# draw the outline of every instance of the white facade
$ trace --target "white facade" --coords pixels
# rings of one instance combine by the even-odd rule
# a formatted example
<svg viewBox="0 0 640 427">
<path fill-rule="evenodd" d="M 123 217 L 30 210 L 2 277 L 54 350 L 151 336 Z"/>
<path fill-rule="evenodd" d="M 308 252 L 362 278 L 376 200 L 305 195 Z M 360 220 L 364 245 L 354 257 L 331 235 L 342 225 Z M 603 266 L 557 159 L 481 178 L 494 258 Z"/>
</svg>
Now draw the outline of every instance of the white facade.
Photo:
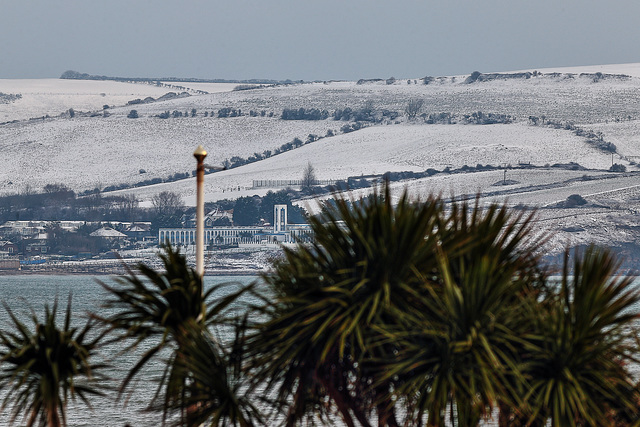
<svg viewBox="0 0 640 427">
<path fill-rule="evenodd" d="M 273 232 L 278 233 L 287 232 L 287 205 L 274 205 L 274 215 Z"/>
<path fill-rule="evenodd" d="M 205 246 L 216 245 L 228 245 L 253 242 L 260 236 L 270 234 L 270 228 L 258 227 L 238 226 L 240 227 L 205 227 L 204 234 L 204 240 Z M 172 245 L 190 246 L 195 244 L 196 228 L 161 228 L 158 235 L 160 245 L 168 242 Z"/>
<path fill-rule="evenodd" d="M 287 205 L 274 205 L 274 221 L 272 227 L 252 226 L 205 226 L 205 246 L 250 244 L 271 243 L 275 242 L 288 243 L 299 241 L 308 241 L 311 237 L 310 227 L 305 224 L 297 224 L 289 225 L 287 219 Z M 163 228 L 159 229 L 158 240 L 159 244 L 169 243 L 175 246 L 188 246 L 195 245 L 196 227 L 181 227 L 179 228 Z"/>
</svg>

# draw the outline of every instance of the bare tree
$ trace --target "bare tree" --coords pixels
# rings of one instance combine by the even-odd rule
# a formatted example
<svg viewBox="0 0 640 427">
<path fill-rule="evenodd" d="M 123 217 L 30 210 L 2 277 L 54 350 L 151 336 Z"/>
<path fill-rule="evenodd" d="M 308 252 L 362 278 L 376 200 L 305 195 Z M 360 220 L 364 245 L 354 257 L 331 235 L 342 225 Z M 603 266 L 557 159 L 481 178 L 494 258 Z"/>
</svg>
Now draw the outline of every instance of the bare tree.
<svg viewBox="0 0 640 427">
<path fill-rule="evenodd" d="M 177 225 L 177 221 L 185 206 L 179 194 L 168 191 L 164 191 L 152 197 L 152 201 L 153 209 L 156 217 L 156 221 L 159 226 L 172 226 Z"/>
<path fill-rule="evenodd" d="M 152 201 L 152 205 L 157 214 L 171 213 L 176 210 L 180 210 L 184 208 L 184 203 L 181 198 L 179 194 L 169 191 L 164 191 L 153 196 Z"/>
<path fill-rule="evenodd" d="M 121 196 L 114 200 L 114 208 L 124 220 L 135 221 L 136 217 L 137 210 L 139 205 L 139 201 L 134 194 L 127 194 L 122 196 Z"/>
<path fill-rule="evenodd" d="M 422 109 L 422 108 L 424 104 L 424 100 L 422 99 L 411 99 L 407 104 L 405 108 L 405 114 L 407 118 L 407 119 L 411 120 L 415 119 L 415 118 Z"/>
<path fill-rule="evenodd" d="M 316 185 L 317 181 L 314 168 L 309 161 L 303 172 L 303 175 L 301 187 L 304 190 L 309 190 L 312 186 Z"/>
<path fill-rule="evenodd" d="M 68 192 L 72 191 L 64 184 L 58 183 L 53 184 L 49 183 L 44 186 L 43 189 L 45 193 L 50 194 L 58 193 L 63 192 Z"/>
</svg>

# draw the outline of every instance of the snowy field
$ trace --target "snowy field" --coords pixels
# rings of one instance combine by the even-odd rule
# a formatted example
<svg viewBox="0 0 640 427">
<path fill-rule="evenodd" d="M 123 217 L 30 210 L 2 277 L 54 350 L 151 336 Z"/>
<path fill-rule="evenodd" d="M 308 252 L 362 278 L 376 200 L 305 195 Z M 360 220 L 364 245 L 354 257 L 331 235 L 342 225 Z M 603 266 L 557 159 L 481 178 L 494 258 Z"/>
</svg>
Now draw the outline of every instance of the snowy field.
<svg viewBox="0 0 640 427">
<path fill-rule="evenodd" d="M 0 79 L 0 93 L 18 95 L 22 97 L 14 102 L 3 103 L 0 97 L 0 123 L 16 120 L 25 120 L 48 115 L 54 117 L 66 112 L 71 108 L 78 112 L 84 112 L 102 110 L 105 104 L 111 107 L 126 105 L 129 101 L 150 97 L 157 98 L 171 91 L 177 92 L 180 90 L 169 87 L 159 87 L 151 84 L 141 83 L 130 83 L 110 81 L 53 79 Z M 175 82 L 167 82 L 166 84 L 186 87 L 195 90 L 202 90 L 211 93 L 225 92 L 233 90 L 238 84 L 211 83 L 203 84 Z"/>
<path fill-rule="evenodd" d="M 169 88 L 151 85 L 102 81 L 56 80 L 0 80 L 0 92 L 23 95 L 20 99 L 0 105 L 0 120 L 18 116 L 22 122 L 0 125 L 0 193 L 12 193 L 28 187 L 38 189 L 49 183 L 63 183 L 79 191 L 191 172 L 195 168 L 192 152 L 199 143 L 209 151 L 208 164 L 218 165 L 234 156 L 242 158 L 274 150 L 296 138 L 306 140 L 309 134 L 323 136 L 329 131 L 338 134 L 270 158 L 207 177 L 207 200 L 258 193 L 250 188 L 254 179 L 299 179 L 306 164 L 311 162 L 319 179 L 337 179 L 395 171 L 418 171 L 490 164 L 503 167 L 524 162 L 539 166 L 573 162 L 590 169 L 606 171 L 614 161 L 636 171 L 635 156 L 640 156 L 640 101 L 639 64 L 626 64 L 598 69 L 591 67 L 540 71 L 527 78 L 495 80 L 466 84 L 467 76 L 436 77 L 427 85 L 417 78 L 399 81 L 331 82 L 286 85 L 243 91 L 232 91 L 236 84 L 170 83 L 211 93 L 134 106 L 125 104 L 132 99 L 165 95 Z M 337 109 L 366 107 L 399 112 L 399 118 L 343 135 L 339 129 L 348 122 L 332 120 L 280 120 L 283 108 L 325 108 L 330 114 Z M 424 100 L 423 113 L 456 113 L 457 119 L 477 111 L 510 115 L 515 123 L 488 125 L 427 125 L 419 118 L 409 122 L 402 113 L 410 99 Z M 603 133 L 605 140 L 615 143 L 619 151 L 612 156 L 599 150 L 569 130 L 530 125 L 530 115 L 574 124 Z M 450 176 L 439 175 L 425 182 L 412 185 L 471 194 L 487 185 L 475 182 L 482 173 Z M 161 190 L 178 191 L 190 205 L 193 201 L 193 179 L 129 190 L 145 201 Z M 517 203 L 548 204 L 564 198 L 564 191 L 555 196 L 530 194 L 512 197 Z M 106 103 L 110 116 L 56 116 L 72 107 L 75 111 L 100 111 Z M 218 118 L 216 112 L 224 107 L 243 111 L 240 117 Z M 632 76 L 595 79 L 580 72 L 622 74 Z M 184 117 L 161 119 L 158 114 L 180 112 Z M 138 112 L 139 119 L 126 118 L 133 108 Z M 503 172 L 486 173 L 489 181 Z M 53 118 L 24 121 L 46 114 Z M 548 175 L 565 173 L 551 168 Z"/>
<path fill-rule="evenodd" d="M 236 87 L 240 85 L 239 83 L 212 83 L 190 82 L 180 82 L 168 81 L 170 82 L 163 81 L 164 84 L 169 85 L 180 86 L 199 91 L 204 91 L 210 93 L 216 93 L 233 91 Z"/>
<path fill-rule="evenodd" d="M 402 112 L 410 99 L 421 99 L 425 102 L 423 110 L 426 114 L 445 112 L 460 114 L 469 114 L 477 111 L 510 115 L 518 121 L 527 121 L 529 116 L 541 116 L 560 121 L 570 121 L 580 124 L 589 124 L 628 118 L 640 119 L 640 77 L 620 78 L 611 77 L 594 82 L 593 77 L 540 75 L 536 77 L 482 82 L 471 84 L 463 83 L 468 76 L 442 77 L 427 85 L 418 79 L 398 80 L 388 85 L 384 81 L 359 84 L 352 82 L 336 82 L 297 84 L 226 93 L 215 93 L 170 101 L 171 105 L 158 103 L 141 106 L 138 110 L 144 115 L 154 115 L 169 109 L 181 110 L 195 108 L 199 110 L 216 109 L 227 107 L 241 109 L 246 113 L 251 110 L 271 112 L 279 115 L 284 108 L 311 108 L 326 109 L 330 112 L 348 107 L 355 109 L 368 105 L 375 109 L 386 109 Z"/>
<path fill-rule="evenodd" d="M 205 179 L 206 197 L 209 201 L 252 194 L 252 180 L 299 180 L 307 164 L 312 163 L 318 179 L 344 179 L 355 176 L 405 171 L 419 172 L 431 168 L 442 170 L 447 167 L 454 169 L 467 165 L 516 165 L 520 162 L 529 162 L 535 165 L 576 162 L 590 168 L 601 169 L 610 167 L 611 159 L 584 145 L 579 139 L 570 133 L 551 129 L 524 125 L 494 125 L 480 126 L 458 125 L 390 125 L 370 128 L 321 140 L 259 162 L 209 175 Z M 448 185 L 452 185 L 455 192 L 475 193 L 482 186 L 474 182 L 477 176 L 492 176 L 492 183 L 502 178 L 502 170 L 485 173 L 443 175 L 443 181 L 449 182 L 446 177 L 451 177 L 453 184 L 437 185 L 438 190 L 449 191 Z M 193 204 L 194 185 L 193 178 L 181 181 L 131 191 L 146 200 L 159 191 L 170 190 L 185 195 L 188 204 Z M 211 158 L 218 156 L 218 147 L 214 144 L 206 148 L 212 152 Z M 563 175 L 564 171 L 547 170 L 546 174 L 553 175 L 557 173 Z M 430 179 L 428 189 L 435 178 Z M 498 139 L 506 144 L 496 143 Z"/>
<path fill-rule="evenodd" d="M 623 74 L 635 77 L 640 77 L 640 63 L 628 63 L 626 64 L 610 64 L 572 67 L 561 67 L 538 69 L 536 70 L 543 73 L 571 73 L 575 74 L 586 73 L 598 73 L 598 72 L 606 74 Z M 530 70 L 521 70 L 514 72 L 532 71 Z"/>
<path fill-rule="evenodd" d="M 0 79 L 0 92 L 7 94 L 18 94 L 22 95 L 21 99 L 6 104 L 0 103 L 0 122 L 16 120 L 23 120 L 45 116 L 57 116 L 72 108 L 77 111 L 89 111 L 102 110 L 104 105 L 112 106 L 125 104 L 129 101 L 138 98 L 142 99 L 150 96 L 155 98 L 163 95 L 169 91 L 165 88 L 144 84 L 123 83 L 111 81 L 96 81 L 49 79 L 29 79 L 25 80 L 15 79 Z"/>
<path fill-rule="evenodd" d="M 133 183 L 157 177 L 164 178 L 177 172 L 183 173 L 195 170 L 195 161 L 192 154 L 198 144 L 203 144 L 211 153 L 208 163 L 219 164 L 225 159 L 234 156 L 248 157 L 256 152 L 271 150 L 298 137 L 304 139 L 309 133 L 324 134 L 333 124 L 326 121 L 310 122 L 293 121 L 282 127 L 278 119 L 241 117 L 225 119 L 186 118 L 174 120 L 165 120 L 154 118 L 124 119 L 113 116 L 105 118 L 76 117 L 72 119 L 39 121 L 26 126 L 21 124 L 0 126 L 0 164 L 4 165 L 0 173 L 0 192 L 10 192 L 21 191 L 27 184 L 36 190 L 49 183 L 63 183 L 76 190 L 103 188 L 112 184 Z"/>
</svg>

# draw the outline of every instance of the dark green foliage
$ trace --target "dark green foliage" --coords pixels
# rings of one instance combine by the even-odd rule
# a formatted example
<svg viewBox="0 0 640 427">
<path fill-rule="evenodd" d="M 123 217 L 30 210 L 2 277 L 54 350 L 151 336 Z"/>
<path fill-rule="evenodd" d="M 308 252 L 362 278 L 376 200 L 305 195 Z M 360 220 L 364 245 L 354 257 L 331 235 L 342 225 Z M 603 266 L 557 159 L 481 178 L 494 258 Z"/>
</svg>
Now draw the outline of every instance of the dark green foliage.
<svg viewBox="0 0 640 427">
<path fill-rule="evenodd" d="M 273 271 L 262 276 L 270 290 L 259 310 L 259 319 L 246 343 L 255 380 L 275 392 L 288 425 L 328 417 L 336 411 L 347 426 L 364 425 L 401 425 L 399 406 L 407 424 L 418 425 L 426 420 L 429 425 L 476 425 L 499 408 L 501 425 L 544 425 L 547 419 L 554 425 L 595 425 L 606 419 L 616 419 L 622 426 L 637 417 L 640 394 L 627 366 L 636 359 L 637 334 L 630 323 L 637 315 L 638 292 L 629 290 L 630 278 L 609 281 L 617 267 L 608 251 L 592 249 L 573 266 L 574 281 L 567 266 L 559 289 L 550 282 L 538 265 L 544 238 L 533 231 L 532 215 L 495 205 L 487 207 L 454 204 L 445 211 L 443 202 L 435 196 L 421 203 L 410 201 L 406 193 L 393 205 L 387 186 L 383 193 L 361 201 L 338 199 L 310 221 L 316 240 L 310 245 L 285 250 L 285 258 L 274 263 Z"/>
<path fill-rule="evenodd" d="M 307 214 L 304 208 L 292 204 L 292 195 L 296 194 L 286 190 L 281 190 L 277 192 L 270 191 L 269 190 L 266 195 L 262 197 L 260 205 L 260 217 L 268 222 L 272 222 L 274 205 L 279 204 L 284 204 L 288 206 L 287 210 L 288 214 L 288 222 L 295 224 L 305 224 L 307 221 Z"/>
<path fill-rule="evenodd" d="M 464 122 L 468 124 L 475 124 L 482 125 L 497 124 L 499 123 L 504 124 L 508 124 L 512 123 L 514 119 L 511 115 L 492 113 L 484 113 L 481 111 L 463 115 Z"/>
<path fill-rule="evenodd" d="M 438 114 L 432 113 L 425 117 L 425 123 L 430 124 L 452 124 L 456 123 L 456 115 L 453 113 L 446 112 L 436 113 Z"/>
<path fill-rule="evenodd" d="M 262 197 L 262 200 L 260 206 L 260 216 L 264 219 L 270 222 L 272 221 L 274 206 L 277 204 L 282 204 L 291 205 L 291 197 L 286 190 L 283 190 L 276 192 L 269 190 L 266 195 Z"/>
<path fill-rule="evenodd" d="M 193 393 L 188 388 L 190 372 L 183 359 L 187 357 L 192 341 L 186 331 L 192 334 L 204 334 L 207 328 L 232 322 L 226 314 L 227 307 L 248 289 L 242 288 L 212 302 L 223 285 L 214 286 L 205 292 L 202 285 L 202 279 L 187 263 L 185 257 L 168 245 L 160 256 L 165 272 L 158 272 L 143 264 L 137 266 L 138 274 L 132 273 L 117 279 L 114 286 L 100 282 L 110 295 L 103 308 L 115 312 L 111 316 L 97 317 L 115 336 L 113 341 L 126 343 L 126 349 L 131 350 L 144 343 L 149 343 L 141 357 L 128 373 L 120 388 L 121 394 L 131 385 L 134 378 L 151 359 L 159 357 L 161 350 L 168 349 L 172 355 L 159 381 L 156 393 L 149 405 L 150 409 L 162 410 L 165 415 L 175 408 L 176 402 L 182 402 L 183 393 Z"/>
<path fill-rule="evenodd" d="M 626 172 L 627 170 L 626 166 L 621 164 L 616 164 L 618 163 L 614 164 L 609 168 L 609 171 L 614 172 Z"/>
<path fill-rule="evenodd" d="M 74 255 L 81 252 L 98 253 L 107 251 L 118 247 L 118 243 L 97 237 L 90 236 L 90 233 L 96 230 L 98 226 L 90 227 L 86 226 L 80 227 L 74 232 L 62 229 L 56 222 L 46 228 L 48 249 L 50 253 L 70 255 Z"/>
<path fill-rule="evenodd" d="M 436 174 L 440 172 L 439 171 L 435 169 L 430 168 L 426 170 L 426 172 L 427 176 L 431 176 Z"/>
<path fill-rule="evenodd" d="M 103 334 L 95 332 L 93 322 L 89 319 L 82 328 L 71 327 L 71 296 L 69 296 L 64 323 L 61 328 L 56 321 L 58 304 L 56 299 L 52 309 L 46 306 L 44 320 L 40 322 L 34 311 L 31 316 L 32 328 L 26 325 L 5 305 L 13 325 L 13 331 L 0 330 L 0 387 L 3 391 L 4 397 L 2 411 L 11 410 L 11 423 L 20 418 L 25 421 L 27 426 L 39 425 L 53 427 L 66 425 L 66 411 L 68 400 L 78 398 L 90 408 L 90 397 L 103 394 L 104 386 L 100 386 L 97 380 L 105 378 L 101 375 L 107 366 L 95 362 L 94 360 L 103 340 Z"/>
<path fill-rule="evenodd" d="M 355 123 L 343 125 L 340 130 L 344 133 L 348 133 L 356 131 L 360 129 L 365 126 L 360 122 L 355 122 Z"/>
<path fill-rule="evenodd" d="M 257 200 L 252 197 L 244 196 L 237 199 L 234 207 L 233 216 L 233 224 L 242 226 L 255 225 L 260 222 L 260 213 Z"/>
<path fill-rule="evenodd" d="M 471 73 L 471 74 L 465 81 L 466 84 L 476 82 L 480 76 L 483 74 L 478 71 L 475 71 Z"/>
<path fill-rule="evenodd" d="M 382 122 L 383 118 L 394 119 L 398 116 L 398 112 L 386 110 L 376 112 L 373 107 L 373 103 L 369 102 L 359 109 L 354 109 L 347 107 L 344 109 L 336 109 L 332 116 L 334 120 L 352 121 L 361 122 L 371 122 L 378 123 Z"/>
<path fill-rule="evenodd" d="M 165 367 L 149 407 L 179 421 L 180 425 L 265 425 L 277 420 L 289 425 L 335 424 L 338 416 L 346 426 L 452 425 L 475 426 L 498 412 L 500 426 L 635 426 L 640 416 L 640 388 L 634 374 L 640 343 L 637 326 L 640 292 L 632 284 L 634 278 L 615 276 L 619 265 L 609 251 L 592 247 L 570 259 L 568 250 L 560 280 L 551 280 L 539 266 L 546 236 L 537 234 L 534 214 L 500 205 L 446 201 L 434 195 L 423 201 L 412 200 L 406 191 L 394 199 L 387 184 L 367 198 L 358 200 L 342 197 L 326 202 L 319 214 L 308 219 L 316 239 L 309 243 L 283 248 L 284 253 L 262 277 L 264 285 L 235 288 L 219 297 L 220 284 L 203 293 L 203 282 L 178 251 L 168 246 L 162 255 L 162 272 L 139 264 L 138 272 L 116 279 L 116 285 L 103 285 L 110 295 L 104 307 L 111 313 L 100 318 L 115 342 L 122 342 L 126 352 L 141 346 L 143 352 L 120 386 L 120 393 L 130 390 L 148 362 L 161 357 Z M 73 373 L 86 378 L 98 368 L 87 361 L 101 339 L 85 339 L 90 323 L 77 334 L 69 331 L 69 310 L 65 329 L 56 336 L 54 304 L 53 314 L 46 310 L 47 321 L 32 334 L 9 312 L 19 333 L 0 332 L 0 385 L 13 387 L 4 404 L 13 408 L 14 418 L 25 413 L 34 420 L 65 412 L 50 390 L 42 399 L 36 382 L 10 382 L 38 366 L 33 335 L 53 343 L 57 336 L 76 339 L 73 348 L 87 348 Z M 265 195 L 262 214 L 271 215 L 274 203 L 290 204 L 290 195 L 285 191 Z M 246 311 L 237 316 L 237 301 L 247 291 L 258 300 Z M 82 398 L 99 391 L 68 382 L 68 395 Z M 253 209 L 259 214 L 257 199 L 245 197 L 234 210 Z M 233 340 L 218 342 L 218 327 L 235 332 Z M 43 413 L 42 406 L 29 406 L 34 399 L 56 403 Z M 77 359 L 66 353 L 56 367 Z"/>
<path fill-rule="evenodd" d="M 333 119 L 336 120 L 343 120 L 347 121 L 351 119 L 353 116 L 353 110 L 349 107 L 346 108 L 342 110 L 340 109 L 335 110 L 333 114 Z"/>
<path fill-rule="evenodd" d="M 221 118 L 237 117 L 242 115 L 241 110 L 237 109 L 234 109 L 230 107 L 225 107 L 218 110 L 218 117 Z"/>
<path fill-rule="evenodd" d="M 391 384 L 386 381 L 374 388 L 368 385 L 376 378 L 374 369 L 364 369 L 362 364 L 386 354 L 393 349 L 374 344 L 382 338 L 379 328 L 389 323 L 395 324 L 399 313 L 408 309 L 406 302 L 417 300 L 416 286 L 423 281 L 418 271 L 430 271 L 435 267 L 434 246 L 437 240 L 425 237 L 432 235 L 442 204 L 432 198 L 423 204 L 411 203 L 405 193 L 396 207 L 392 206 L 388 192 L 383 196 L 376 196 L 363 203 L 352 203 L 340 198 L 319 217 L 309 220 L 317 240 L 310 246 L 301 246 L 294 250 L 285 249 L 285 259 L 275 263 L 273 273 L 263 277 L 276 296 L 266 301 L 262 311 L 265 321 L 257 325 L 256 333 L 250 337 L 248 347 L 255 357 L 256 377 L 277 388 L 279 397 L 283 402 L 291 398 L 294 406 L 287 412 L 291 424 L 314 411 L 326 415 L 326 408 L 319 404 L 326 398 L 334 404 L 347 425 L 353 425 L 354 417 L 365 426 L 370 406 L 390 391 Z M 395 418 L 394 411 L 381 408 L 379 416 Z"/>
<path fill-rule="evenodd" d="M 329 116 L 329 112 L 326 110 L 321 110 L 314 108 L 310 109 L 306 109 L 302 107 L 298 109 L 290 109 L 286 108 L 282 110 L 281 118 L 284 120 L 326 120 Z"/>
<path fill-rule="evenodd" d="M 170 363 L 175 363 L 177 372 L 186 373 L 192 383 L 185 391 L 182 377 L 176 376 L 171 377 L 168 384 L 168 393 L 170 397 L 166 403 L 169 410 L 180 413 L 187 408 L 183 423 L 188 426 L 208 425 L 213 426 L 236 426 L 245 427 L 265 424 L 255 398 L 247 386 L 243 370 L 243 354 L 240 345 L 244 328 L 242 324 L 236 325 L 237 336 L 229 349 L 224 348 L 208 331 L 191 324 L 182 329 L 184 344 Z"/>
<path fill-rule="evenodd" d="M 515 406 L 513 385 L 522 380 L 518 368 L 518 347 L 525 322 L 516 315 L 529 303 L 542 287 L 544 277 L 538 269 L 536 251 L 542 241 L 532 234 L 531 216 L 514 215 L 507 208 L 494 205 L 485 210 L 476 205 L 472 210 L 467 204 L 454 205 L 446 221 L 437 228 L 442 244 L 435 255 L 438 261 L 438 273 L 426 279 L 427 293 L 422 301 L 427 308 L 410 313 L 412 326 L 403 331 L 388 332 L 389 340 L 400 334 L 401 350 L 398 357 L 388 363 L 385 375 L 399 375 L 404 383 L 398 387 L 403 396 L 417 396 L 411 403 L 417 417 L 427 413 L 430 425 L 444 425 L 447 405 L 453 405 L 458 411 L 457 419 L 463 425 L 475 425 L 499 401 Z"/>
<path fill-rule="evenodd" d="M 231 226 L 233 225 L 231 220 L 227 217 L 220 217 L 222 218 L 218 218 L 213 222 L 213 226 L 215 227 L 222 226 Z"/>
<path fill-rule="evenodd" d="M 425 77 L 421 79 L 423 83 L 423 84 L 427 85 L 435 81 L 435 78 L 431 76 L 425 76 Z"/>
<path fill-rule="evenodd" d="M 247 160 L 242 158 L 238 156 L 234 156 L 230 159 L 229 164 L 229 168 L 233 168 L 241 166 L 245 164 L 247 164 Z"/>
<path fill-rule="evenodd" d="M 578 194 L 573 194 L 569 196 L 568 196 L 566 201 L 565 202 L 565 206 L 568 207 L 572 207 L 586 205 L 588 202 L 583 197 Z"/>
<path fill-rule="evenodd" d="M 550 418 L 552 426 L 605 425 L 604 421 L 616 413 L 619 421 L 630 416 L 637 421 L 639 392 L 628 363 L 637 363 L 638 342 L 637 327 L 637 305 L 640 301 L 640 293 L 632 285 L 633 277 L 614 277 L 619 265 L 609 251 L 590 246 L 581 257 L 577 252 L 571 269 L 567 250 L 562 279 L 556 291 L 548 295 L 544 301 L 528 314 L 534 321 L 532 330 L 525 347 L 527 387 L 523 397 L 523 413 L 541 425 Z"/>
<path fill-rule="evenodd" d="M 22 94 L 9 94 L 0 92 L 0 104 L 7 104 L 13 102 L 22 98 Z"/>
</svg>

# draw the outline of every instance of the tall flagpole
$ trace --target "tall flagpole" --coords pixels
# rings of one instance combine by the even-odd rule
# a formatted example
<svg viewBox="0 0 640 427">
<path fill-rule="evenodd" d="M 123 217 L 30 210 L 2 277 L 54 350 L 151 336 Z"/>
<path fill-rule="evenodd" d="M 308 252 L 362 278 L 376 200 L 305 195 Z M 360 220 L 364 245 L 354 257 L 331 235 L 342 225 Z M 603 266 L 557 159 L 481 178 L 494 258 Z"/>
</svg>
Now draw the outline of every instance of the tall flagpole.
<svg viewBox="0 0 640 427">
<path fill-rule="evenodd" d="M 196 207 L 196 273 L 202 277 L 204 276 L 204 181 L 205 169 L 204 160 L 207 155 L 207 151 L 200 144 L 193 153 L 197 161 L 197 171 L 196 176 L 197 184 Z"/>
</svg>

